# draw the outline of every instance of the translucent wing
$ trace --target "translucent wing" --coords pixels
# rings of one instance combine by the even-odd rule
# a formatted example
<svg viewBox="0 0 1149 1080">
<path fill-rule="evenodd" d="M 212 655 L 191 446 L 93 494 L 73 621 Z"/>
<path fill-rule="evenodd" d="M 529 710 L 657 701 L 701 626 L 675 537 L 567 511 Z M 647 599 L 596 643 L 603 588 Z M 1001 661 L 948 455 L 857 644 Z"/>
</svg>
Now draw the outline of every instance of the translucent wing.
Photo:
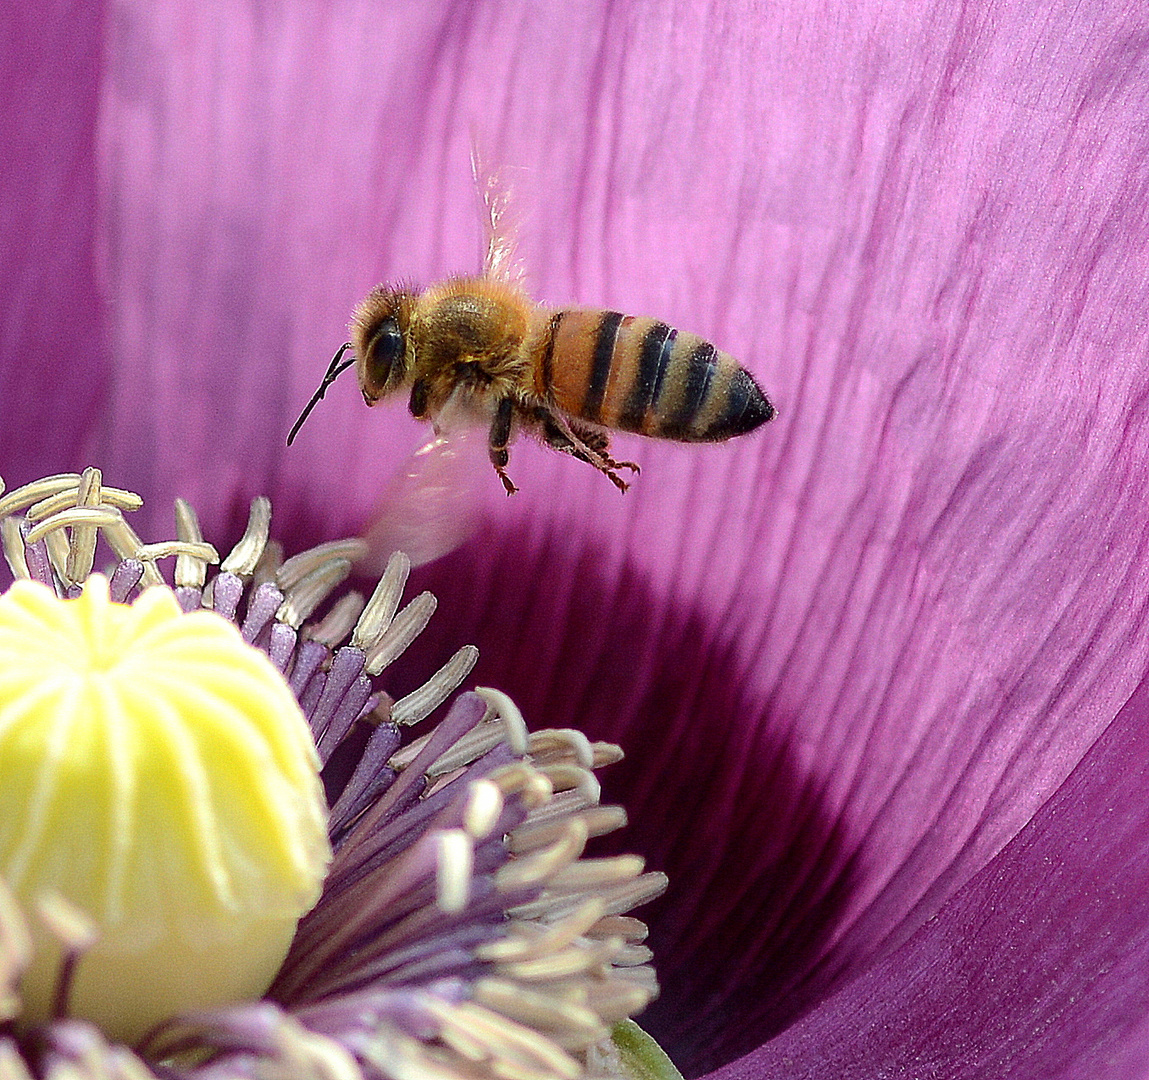
<svg viewBox="0 0 1149 1080">
<path fill-rule="evenodd" d="M 521 284 L 522 272 L 515 256 L 514 228 L 510 212 L 511 200 L 507 189 L 498 174 L 485 167 L 477 147 L 473 142 L 471 150 L 471 163 L 472 173 L 481 207 L 483 224 L 486 237 L 486 248 L 483 261 L 483 275 L 516 285 Z"/>
<path fill-rule="evenodd" d="M 414 567 L 425 564 L 453 551 L 473 535 L 482 520 L 483 482 L 489 482 L 490 466 L 487 453 L 487 427 L 480 416 L 453 401 L 435 419 L 435 436 L 414 452 L 394 474 L 375 507 L 364 536 L 369 548 L 363 567 L 380 573 L 392 551 L 401 550 L 409 556 Z"/>
</svg>

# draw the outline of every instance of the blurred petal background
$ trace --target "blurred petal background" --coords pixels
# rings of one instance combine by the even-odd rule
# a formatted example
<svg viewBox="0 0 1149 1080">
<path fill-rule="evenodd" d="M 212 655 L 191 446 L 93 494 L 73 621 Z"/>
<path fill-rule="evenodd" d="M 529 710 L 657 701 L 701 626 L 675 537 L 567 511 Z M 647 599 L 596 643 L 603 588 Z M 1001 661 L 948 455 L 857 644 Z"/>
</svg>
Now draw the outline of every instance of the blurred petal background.
<svg viewBox="0 0 1149 1080">
<path fill-rule="evenodd" d="M 570 724 L 621 742 L 631 756 L 608 780 L 633 817 L 623 842 L 671 875 L 671 893 L 646 912 L 665 992 L 644 1021 L 692 1076 L 732 1061 L 730 1076 L 1149 1076 L 1145 893 L 1149 882 L 1146 702 L 1149 444 L 1149 19 L 1141 5 L 846 2 L 590 4 L 112 2 L 15 8 L 4 15 L 0 473 L 10 485 L 87 463 L 145 496 L 144 539 L 170 536 L 170 498 L 191 499 L 217 547 L 238 536 L 251 495 L 272 496 L 276 534 L 293 549 L 361 529 L 392 473 L 426 435 L 398 403 L 367 413 L 349 376 L 330 390 L 289 451 L 282 440 L 339 342 L 353 304 L 378 280 L 428 281 L 477 268 L 482 238 L 468 159 L 472 139 L 511 186 L 522 219 L 520 251 L 535 296 L 659 316 L 740 356 L 778 404 L 781 417 L 755 435 L 717 448 L 620 441 L 645 470 L 625 497 L 587 466 L 521 441 L 512 453 L 513 500 L 485 475 L 482 530 L 422 575 L 441 611 L 406 663 L 414 680 L 467 640 L 482 649 L 478 679 L 511 692 L 533 726 Z"/>
</svg>

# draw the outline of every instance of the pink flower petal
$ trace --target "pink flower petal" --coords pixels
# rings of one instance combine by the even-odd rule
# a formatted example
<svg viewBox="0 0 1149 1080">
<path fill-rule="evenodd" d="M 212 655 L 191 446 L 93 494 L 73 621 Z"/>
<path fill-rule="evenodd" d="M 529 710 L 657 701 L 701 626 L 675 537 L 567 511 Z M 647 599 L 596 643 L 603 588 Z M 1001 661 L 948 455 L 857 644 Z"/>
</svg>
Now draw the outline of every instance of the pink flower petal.
<svg viewBox="0 0 1149 1080">
<path fill-rule="evenodd" d="M 98 199 L 98 162 L 95 144 L 102 42 L 100 8 L 86 4 L 59 5 L 58 17 L 48 19 L 40 8 L 14 7 L 4 15 L 0 54 L 2 78 L 0 118 L 4 163 L 0 173 L 0 291 L 4 304 L 0 342 L 0 474 L 10 486 L 84 464 L 81 446 L 106 389 L 110 359 L 91 223 Z"/>
<path fill-rule="evenodd" d="M 1140 1078 L 1146 1075 L 1145 999 L 1149 991 L 1149 806 L 1143 796 L 1149 776 L 1149 683 L 1144 683 L 1072 775 L 1019 835 L 903 946 L 762 1049 L 714 1074 L 716 1080 L 777 1077 L 781 1080 L 867 1080 L 875 1076 L 1058 1078 Z"/>
</svg>

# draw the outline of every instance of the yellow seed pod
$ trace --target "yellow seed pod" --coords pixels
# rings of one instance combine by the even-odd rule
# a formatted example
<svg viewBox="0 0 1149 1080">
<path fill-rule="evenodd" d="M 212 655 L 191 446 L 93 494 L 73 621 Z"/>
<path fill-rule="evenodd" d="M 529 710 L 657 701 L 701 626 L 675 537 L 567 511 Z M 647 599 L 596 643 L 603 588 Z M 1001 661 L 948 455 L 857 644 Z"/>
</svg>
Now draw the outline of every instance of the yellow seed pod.
<svg viewBox="0 0 1149 1080">
<path fill-rule="evenodd" d="M 47 913 L 59 898 L 83 912 L 95 925 L 95 943 L 81 956 L 67 1012 L 93 1021 L 114 1037 L 130 1042 L 172 1014 L 259 996 L 268 987 L 285 955 L 298 920 L 317 900 L 330 854 L 317 755 L 306 721 L 288 686 L 264 654 L 244 643 L 235 626 L 209 611 L 183 614 L 170 590 L 148 589 L 131 605 L 110 602 L 106 579 L 94 574 L 77 600 L 61 600 L 41 584 L 19 580 L 0 599 L 0 869 L 33 924 L 36 952 L 20 987 L 24 1021 L 46 1018 L 59 976 L 61 950 Z"/>
</svg>

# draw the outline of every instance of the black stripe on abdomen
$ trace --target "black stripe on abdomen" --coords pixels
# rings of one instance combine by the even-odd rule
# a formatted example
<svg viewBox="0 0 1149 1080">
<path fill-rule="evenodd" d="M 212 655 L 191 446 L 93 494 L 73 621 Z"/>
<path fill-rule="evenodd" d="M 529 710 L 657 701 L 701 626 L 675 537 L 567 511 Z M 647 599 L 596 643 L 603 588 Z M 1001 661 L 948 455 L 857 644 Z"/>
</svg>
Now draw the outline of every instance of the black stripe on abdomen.
<svg viewBox="0 0 1149 1080">
<path fill-rule="evenodd" d="M 672 415 L 664 418 L 663 430 L 671 437 L 689 437 L 693 434 L 692 426 L 704 406 L 709 388 L 717 366 L 717 349 L 708 342 L 702 340 L 686 358 L 686 369 L 681 401 Z"/>
<path fill-rule="evenodd" d="M 636 378 L 620 418 L 619 425 L 622 429 L 632 431 L 645 431 L 648 425 L 648 416 L 660 393 L 678 332 L 663 322 L 656 322 L 648 329 L 642 341 Z"/>
<path fill-rule="evenodd" d="M 624 317 L 621 312 L 607 311 L 602 313 L 596 332 L 590 376 L 580 415 L 589 420 L 596 421 L 600 420 L 602 406 L 611 369 L 618 332 Z"/>
</svg>

